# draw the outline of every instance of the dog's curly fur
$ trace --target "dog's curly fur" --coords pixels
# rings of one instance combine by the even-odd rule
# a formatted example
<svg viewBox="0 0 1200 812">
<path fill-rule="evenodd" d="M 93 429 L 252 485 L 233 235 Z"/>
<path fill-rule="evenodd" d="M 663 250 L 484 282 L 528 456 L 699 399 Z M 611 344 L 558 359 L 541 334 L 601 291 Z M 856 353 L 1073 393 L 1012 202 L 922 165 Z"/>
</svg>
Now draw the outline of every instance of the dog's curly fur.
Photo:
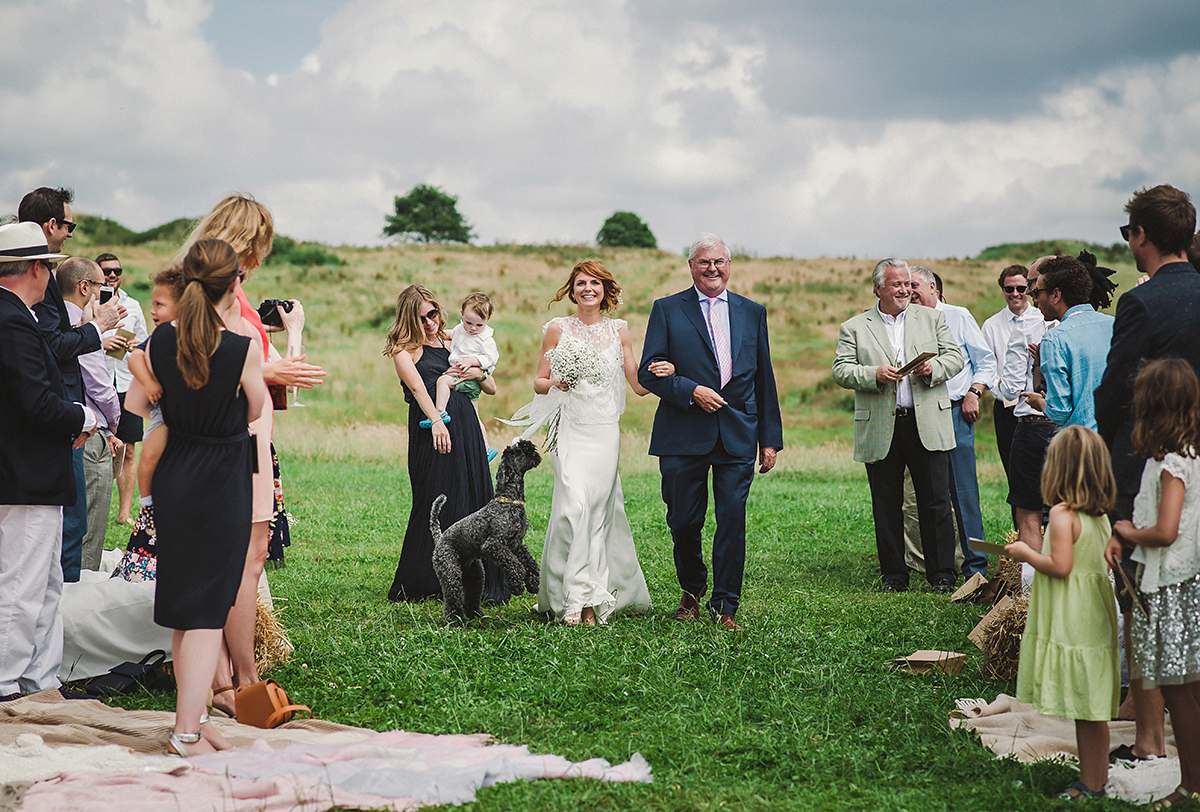
<svg viewBox="0 0 1200 812">
<path fill-rule="evenodd" d="M 540 465 L 541 457 L 533 443 L 527 440 L 520 440 L 504 449 L 497 473 L 495 497 L 480 509 L 456 522 L 444 531 L 440 528 L 439 515 L 447 497 L 439 494 L 431 508 L 430 527 L 434 541 L 433 566 L 441 586 L 447 623 L 461 627 L 467 618 L 482 617 L 481 602 L 484 583 L 483 557 L 489 558 L 500 566 L 504 572 L 513 595 L 521 595 L 524 589 L 536 594 L 539 584 L 539 567 L 523 542 L 529 524 L 524 505 L 524 473 Z"/>
</svg>

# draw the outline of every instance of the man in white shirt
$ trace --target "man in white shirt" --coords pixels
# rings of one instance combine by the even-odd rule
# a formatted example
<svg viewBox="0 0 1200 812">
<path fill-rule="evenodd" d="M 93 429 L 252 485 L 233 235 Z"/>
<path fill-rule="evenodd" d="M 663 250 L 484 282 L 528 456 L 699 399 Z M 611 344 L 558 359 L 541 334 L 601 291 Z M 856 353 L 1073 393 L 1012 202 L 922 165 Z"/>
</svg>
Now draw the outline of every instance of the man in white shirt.
<svg viewBox="0 0 1200 812">
<path fill-rule="evenodd" d="M 968 578 L 977 573 L 986 574 L 988 563 L 986 555 L 973 550 L 968 542 L 971 538 L 984 540 L 984 533 L 976 469 L 974 425 L 979 416 L 979 400 L 984 390 L 990 387 L 997 377 L 997 362 L 972 314 L 965 308 L 943 302 L 941 279 L 926 266 L 912 265 L 914 303 L 942 312 L 954 340 L 960 345 L 965 362 L 963 368 L 947 382 L 956 447 L 949 453 L 955 512 L 958 523 L 963 576 Z"/>
<path fill-rule="evenodd" d="M 128 368 L 127 355 L 120 357 L 105 355 L 106 364 L 117 391 L 121 406 L 121 419 L 114 433 L 124 446 L 123 453 L 113 459 L 120 463 L 115 472 L 118 485 L 118 522 L 130 523 L 133 486 L 136 473 L 135 447 L 143 438 L 143 418 L 124 409 L 124 398 L 133 378 Z M 148 338 L 147 324 L 141 304 L 122 289 L 123 271 L 121 261 L 112 253 L 101 253 L 95 260 L 104 275 L 105 285 L 114 289 L 117 302 L 126 309 L 126 314 L 116 328 L 103 334 L 103 349 L 107 352 L 129 352 Z M 133 333 L 131 338 L 122 337 L 117 330 Z"/>
<path fill-rule="evenodd" d="M 1031 309 L 1038 314 L 1036 319 L 1018 320 L 1012 329 L 1001 364 L 998 392 L 1006 400 L 1017 400 L 1014 411 L 1017 422 L 1014 432 L 1008 469 L 1009 495 L 1007 500 L 1014 510 L 1019 539 L 1040 552 L 1042 548 L 1043 503 L 1040 488 L 1040 478 L 1046 449 L 1056 428 L 1043 412 L 1035 408 L 1022 396 L 1023 392 L 1046 393 L 1038 361 L 1038 350 L 1044 333 L 1058 323 L 1045 321 L 1037 307 Z M 1034 261 L 1029 268 L 1027 293 L 1034 296 L 1040 265 L 1052 256 L 1044 256 Z"/>
<path fill-rule="evenodd" d="M 1002 364 L 1009 339 L 1015 327 L 1030 322 L 1043 320 L 1038 308 L 1031 308 L 1028 295 L 1028 268 L 1014 263 L 1001 271 L 998 281 L 1006 302 L 1006 307 L 985 320 L 981 329 L 986 341 L 997 360 L 997 373 Z M 1016 399 L 1005 399 L 999 395 L 999 378 L 989 385 L 994 396 L 993 417 L 998 447 L 1002 463 L 1007 476 L 1013 435 L 1017 422 L 1014 412 Z"/>
</svg>

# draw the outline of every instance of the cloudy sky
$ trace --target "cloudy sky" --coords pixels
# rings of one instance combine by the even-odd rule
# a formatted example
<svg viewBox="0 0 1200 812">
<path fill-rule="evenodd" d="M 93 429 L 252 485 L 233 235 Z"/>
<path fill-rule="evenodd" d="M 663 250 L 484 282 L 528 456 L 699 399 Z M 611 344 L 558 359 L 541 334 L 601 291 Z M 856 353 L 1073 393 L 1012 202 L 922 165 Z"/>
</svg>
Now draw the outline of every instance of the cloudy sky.
<svg viewBox="0 0 1200 812">
<path fill-rule="evenodd" d="M 700 230 L 716 231 L 732 245 L 759 255 L 968 256 L 995 242 L 1063 236 L 1115 243 L 1125 201 L 1135 188 L 1165 182 L 1200 193 L 1200 4 L 1194 0 L 1006 0 L 1001 3 L 768 0 L 0 0 L 0 213 L 13 212 L 23 192 L 40 185 L 68 185 L 76 190 L 76 209 L 143 229 L 180 216 L 198 216 L 229 190 L 250 191 L 272 208 L 282 234 L 334 243 L 376 244 L 394 196 L 426 182 L 454 193 L 479 242 L 589 242 L 613 210 L 632 210 L 647 220 L 663 248 L 678 250 Z"/>
</svg>

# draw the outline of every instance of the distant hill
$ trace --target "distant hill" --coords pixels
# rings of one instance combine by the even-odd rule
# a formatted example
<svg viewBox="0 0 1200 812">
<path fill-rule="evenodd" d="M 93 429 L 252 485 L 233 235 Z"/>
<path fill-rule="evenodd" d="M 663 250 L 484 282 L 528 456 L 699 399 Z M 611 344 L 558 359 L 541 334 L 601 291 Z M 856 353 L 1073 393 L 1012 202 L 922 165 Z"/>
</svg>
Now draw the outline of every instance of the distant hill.
<svg viewBox="0 0 1200 812">
<path fill-rule="evenodd" d="M 1129 261 L 1130 257 L 1126 243 L 1117 243 L 1107 246 L 1070 239 L 1054 239 L 1015 243 L 1007 243 L 986 248 L 974 258 L 983 261 L 1008 260 L 1023 264 L 1027 264 L 1038 257 L 1048 255 L 1066 255 L 1077 256 L 1081 250 L 1086 250 L 1095 255 L 1101 264 L 1109 264 Z"/>
<path fill-rule="evenodd" d="M 84 214 L 78 214 L 76 218 L 80 228 L 93 243 L 116 246 L 132 246 L 158 241 L 173 242 L 180 245 L 197 223 L 196 219 L 180 218 L 141 232 L 136 232 L 111 219 Z"/>
<path fill-rule="evenodd" d="M 176 246 L 182 245 L 197 223 L 199 219 L 179 218 L 141 232 L 136 232 L 111 219 L 79 213 L 76 217 L 81 232 L 91 244 L 109 246 L 134 246 L 161 241 Z M 268 263 L 308 266 L 334 265 L 343 264 L 341 258 L 317 243 L 299 242 L 289 237 L 277 234 L 274 239 L 273 251 L 267 258 Z"/>
</svg>

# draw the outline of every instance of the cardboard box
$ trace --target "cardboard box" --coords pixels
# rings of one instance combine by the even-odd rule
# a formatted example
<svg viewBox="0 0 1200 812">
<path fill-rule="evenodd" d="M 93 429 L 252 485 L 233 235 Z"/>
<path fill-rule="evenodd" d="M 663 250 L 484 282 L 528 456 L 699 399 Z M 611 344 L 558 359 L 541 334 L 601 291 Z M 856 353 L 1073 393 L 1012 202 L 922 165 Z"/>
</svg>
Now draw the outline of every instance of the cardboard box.
<svg viewBox="0 0 1200 812">
<path fill-rule="evenodd" d="M 988 585 L 988 580 L 980 573 L 975 573 L 961 586 L 955 591 L 951 597 L 952 602 L 966 602 L 975 599 L 979 594 L 984 586 Z"/>
<path fill-rule="evenodd" d="M 895 669 L 908 673 L 920 674 L 929 673 L 936 670 L 951 676 L 958 674 L 965 665 L 966 655 L 958 652 L 931 650 L 919 650 L 907 656 L 894 658 L 890 661 Z"/>
<path fill-rule="evenodd" d="M 979 622 L 968 635 L 969 640 L 982 650 L 984 635 L 989 628 L 996 623 L 1001 614 L 1007 610 L 1013 603 L 1012 597 L 1005 594 Z"/>
</svg>

